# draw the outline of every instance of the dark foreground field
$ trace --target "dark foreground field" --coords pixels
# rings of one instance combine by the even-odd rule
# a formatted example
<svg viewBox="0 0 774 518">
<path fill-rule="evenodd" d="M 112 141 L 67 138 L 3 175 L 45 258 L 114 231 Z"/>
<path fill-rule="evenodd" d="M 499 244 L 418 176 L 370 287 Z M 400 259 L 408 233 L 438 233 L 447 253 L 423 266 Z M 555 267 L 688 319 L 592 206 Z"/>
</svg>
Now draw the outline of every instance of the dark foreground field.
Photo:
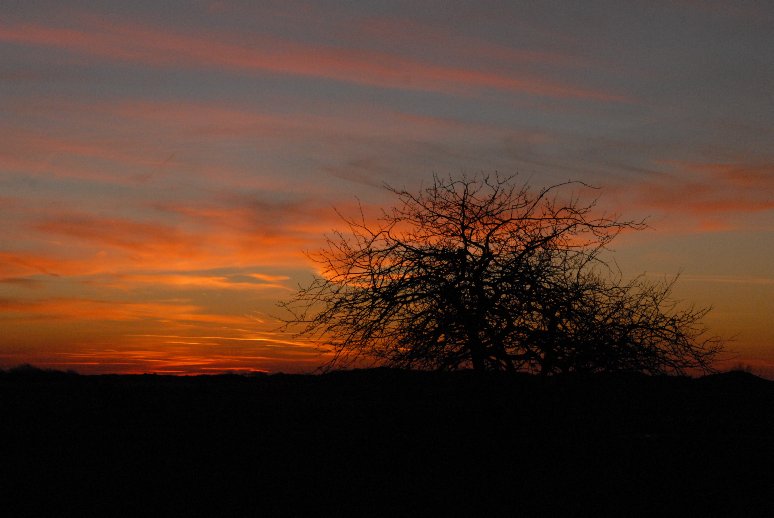
<svg viewBox="0 0 774 518">
<path fill-rule="evenodd" d="M 472 373 L 438 374 L 377 370 L 306 376 L 237 377 L 83 376 L 29 371 L 0 374 L 0 515 L 185 515 L 198 514 L 254 516 L 318 515 L 401 516 L 469 515 L 474 516 L 596 516 L 601 515 L 774 516 L 774 384 L 740 372 L 695 379 L 624 376 L 540 379 L 531 377 L 477 376 Z"/>
</svg>

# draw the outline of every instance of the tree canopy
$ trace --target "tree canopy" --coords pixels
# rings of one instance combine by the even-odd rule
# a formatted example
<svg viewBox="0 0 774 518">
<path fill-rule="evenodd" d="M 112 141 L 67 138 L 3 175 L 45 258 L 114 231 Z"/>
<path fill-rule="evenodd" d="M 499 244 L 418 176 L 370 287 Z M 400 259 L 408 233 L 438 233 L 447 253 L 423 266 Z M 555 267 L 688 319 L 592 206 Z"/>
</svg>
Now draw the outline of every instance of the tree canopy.
<svg viewBox="0 0 774 518">
<path fill-rule="evenodd" d="M 301 332 L 333 348 L 334 356 L 330 366 L 341 366 L 364 356 L 382 364 L 406 368 L 526 371 L 547 374 L 570 372 L 635 371 L 654 374 L 709 370 L 723 343 L 716 337 L 708 337 L 702 321 L 709 308 L 685 307 L 670 297 L 674 281 L 650 282 L 643 276 L 626 282 L 603 256 L 611 241 L 623 231 L 644 229 L 644 222 L 621 220 L 598 211 L 596 200 L 586 203 L 568 190 L 586 184 L 566 182 L 535 190 L 515 177 L 483 174 L 456 178 L 434 176 L 432 184 L 416 193 L 387 186 L 398 202 L 372 223 L 362 213 L 356 218 L 343 217 L 347 228 L 327 236 L 327 246 L 312 256 L 320 265 L 320 275 L 281 305 L 291 312 L 286 325 L 301 325 Z"/>
</svg>

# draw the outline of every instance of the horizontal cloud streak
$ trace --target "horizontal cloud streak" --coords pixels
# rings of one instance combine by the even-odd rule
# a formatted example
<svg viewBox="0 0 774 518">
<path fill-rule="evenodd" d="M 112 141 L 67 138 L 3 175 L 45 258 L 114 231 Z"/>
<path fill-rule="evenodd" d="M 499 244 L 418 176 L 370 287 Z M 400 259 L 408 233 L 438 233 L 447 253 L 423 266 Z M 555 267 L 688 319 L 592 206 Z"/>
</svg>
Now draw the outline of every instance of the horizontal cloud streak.
<svg viewBox="0 0 774 518">
<path fill-rule="evenodd" d="M 702 232 L 726 231 L 744 228 L 747 224 L 744 218 L 757 213 L 769 213 L 774 211 L 774 199 L 771 195 L 774 190 L 774 164 L 726 163 L 692 163 L 673 161 L 666 161 L 661 164 L 667 171 L 632 185 L 621 186 L 609 190 L 616 193 L 628 207 L 663 217 L 668 214 L 673 230 L 689 228 Z"/>
<path fill-rule="evenodd" d="M 11 318 L 18 322 L 25 320 L 39 320 L 43 319 L 47 321 L 63 319 L 70 321 L 86 321 L 90 320 L 109 321 L 128 321 L 150 319 L 199 322 L 208 322 L 222 324 L 248 324 L 250 319 L 228 315 L 214 315 L 200 312 L 201 308 L 189 304 L 132 302 L 109 300 L 91 300 L 75 298 L 73 299 L 53 299 L 25 301 L 21 300 L 0 299 L 0 318 Z"/>
<path fill-rule="evenodd" d="M 229 43 L 225 35 L 211 34 L 184 35 L 130 24 L 108 24 L 100 22 L 89 24 L 81 30 L 28 24 L 0 26 L 0 41 L 19 44 L 53 47 L 97 56 L 111 60 L 133 62 L 154 66 L 205 66 L 240 71 L 258 71 L 323 78 L 371 86 L 461 94 L 470 93 L 475 88 L 490 88 L 546 97 L 622 102 L 628 99 L 624 96 L 573 85 L 563 84 L 529 74 L 510 74 L 442 66 L 381 52 L 318 45 L 314 46 L 268 37 L 252 37 L 249 45 Z"/>
</svg>

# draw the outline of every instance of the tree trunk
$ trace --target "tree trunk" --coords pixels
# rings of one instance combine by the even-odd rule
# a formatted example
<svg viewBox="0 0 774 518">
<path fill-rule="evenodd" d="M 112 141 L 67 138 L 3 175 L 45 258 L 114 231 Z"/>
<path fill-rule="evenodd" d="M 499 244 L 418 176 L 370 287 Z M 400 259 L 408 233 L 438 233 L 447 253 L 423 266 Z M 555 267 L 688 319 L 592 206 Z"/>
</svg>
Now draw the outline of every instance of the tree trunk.
<svg viewBox="0 0 774 518">
<path fill-rule="evenodd" d="M 469 332 L 469 348 L 473 369 L 477 371 L 484 371 L 486 367 L 485 363 L 485 359 L 482 346 L 476 330 L 475 334 Z"/>
</svg>

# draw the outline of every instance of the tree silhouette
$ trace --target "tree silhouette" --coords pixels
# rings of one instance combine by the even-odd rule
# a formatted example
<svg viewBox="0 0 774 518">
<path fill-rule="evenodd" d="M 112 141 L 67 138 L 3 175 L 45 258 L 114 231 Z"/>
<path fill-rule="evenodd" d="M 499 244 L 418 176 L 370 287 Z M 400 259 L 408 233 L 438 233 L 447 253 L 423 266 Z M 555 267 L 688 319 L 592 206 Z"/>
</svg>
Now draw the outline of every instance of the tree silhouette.
<svg viewBox="0 0 774 518">
<path fill-rule="evenodd" d="M 621 231 L 645 229 L 644 222 L 624 221 L 598 212 L 595 201 L 583 204 L 577 195 L 562 196 L 563 191 L 582 182 L 559 183 L 537 191 L 511 177 L 483 174 L 458 178 L 434 176 L 433 184 L 416 194 L 387 186 L 397 198 L 397 204 L 370 224 L 362 213 L 356 219 L 342 216 L 348 228 L 327 237 L 327 246 L 312 257 L 320 264 L 321 274 L 281 306 L 290 311 L 286 326 L 301 325 L 301 332 L 333 347 L 334 355 L 329 367 L 348 364 L 364 356 L 390 366 L 442 370 L 464 368 L 552 373 L 631 370 L 649 373 L 685 373 L 688 369 L 711 370 L 711 362 L 723 346 L 717 337 L 707 337 L 701 321 L 709 308 L 681 308 L 670 296 L 674 281 L 651 284 L 642 277 L 624 283 L 601 254 Z"/>
</svg>

